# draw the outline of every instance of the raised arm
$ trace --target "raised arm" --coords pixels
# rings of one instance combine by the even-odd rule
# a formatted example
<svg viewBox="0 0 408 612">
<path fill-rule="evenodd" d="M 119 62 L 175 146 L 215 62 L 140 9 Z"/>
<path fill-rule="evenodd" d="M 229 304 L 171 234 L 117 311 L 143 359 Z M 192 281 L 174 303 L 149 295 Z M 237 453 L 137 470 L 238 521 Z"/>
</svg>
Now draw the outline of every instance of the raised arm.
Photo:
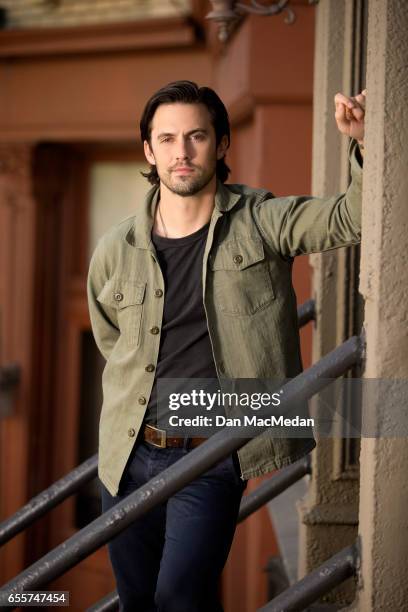
<svg viewBox="0 0 408 612">
<path fill-rule="evenodd" d="M 295 255 L 319 252 L 358 243 L 361 235 L 362 154 L 364 139 L 365 92 L 364 91 L 353 99 L 340 94 L 335 95 L 335 117 L 339 131 L 353 138 L 349 150 L 352 180 L 346 192 L 329 198 L 314 198 L 310 196 L 294 196 L 275 198 L 258 203 L 254 210 L 254 219 L 267 244 L 284 257 L 294 257 Z"/>
</svg>

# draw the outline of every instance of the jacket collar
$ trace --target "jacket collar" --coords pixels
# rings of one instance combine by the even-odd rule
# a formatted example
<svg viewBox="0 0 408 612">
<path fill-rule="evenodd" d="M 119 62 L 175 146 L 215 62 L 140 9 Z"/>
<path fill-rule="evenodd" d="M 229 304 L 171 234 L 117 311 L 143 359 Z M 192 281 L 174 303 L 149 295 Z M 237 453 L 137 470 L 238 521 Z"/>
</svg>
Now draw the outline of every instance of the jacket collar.
<svg viewBox="0 0 408 612">
<path fill-rule="evenodd" d="M 237 204 L 241 197 L 241 193 L 235 193 L 227 186 L 218 180 L 217 181 L 217 189 L 215 197 L 215 208 L 219 210 L 222 213 L 229 211 Z"/>
<path fill-rule="evenodd" d="M 152 249 L 152 242 L 151 235 L 154 219 L 156 207 L 159 199 L 160 191 L 159 186 L 153 186 L 148 192 L 133 218 L 133 223 L 126 235 L 126 241 L 133 246 L 137 248 L 148 249 Z M 241 194 L 233 192 L 224 184 L 217 180 L 217 190 L 215 196 L 215 204 L 213 213 L 218 217 L 232 209 L 241 198 Z"/>
</svg>

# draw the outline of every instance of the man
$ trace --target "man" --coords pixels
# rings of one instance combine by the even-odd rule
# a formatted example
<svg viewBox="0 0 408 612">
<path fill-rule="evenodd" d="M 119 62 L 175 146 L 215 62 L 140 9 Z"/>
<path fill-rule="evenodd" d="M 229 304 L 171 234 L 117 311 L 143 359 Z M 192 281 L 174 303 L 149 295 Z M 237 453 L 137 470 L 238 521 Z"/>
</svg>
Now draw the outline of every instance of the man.
<svg viewBox="0 0 408 612">
<path fill-rule="evenodd" d="M 270 193 L 240 185 L 224 185 L 230 171 L 224 160 L 231 139 L 227 111 L 214 91 L 183 80 L 163 87 L 148 101 L 140 125 L 145 155 L 152 169 L 146 176 L 153 185 L 144 203 L 137 203 L 135 215 L 112 229 L 99 242 L 90 265 L 88 288 L 90 313 L 95 339 L 107 362 L 103 376 L 104 398 L 100 428 L 99 468 L 104 512 L 202 442 L 203 438 L 166 437 L 166 432 L 157 427 L 157 380 L 164 378 L 235 379 L 241 378 L 264 379 L 295 377 L 302 370 L 295 297 L 291 281 L 292 260 L 297 254 L 321 251 L 357 243 L 360 239 L 362 161 L 365 91 L 353 98 L 339 94 L 335 95 L 336 119 L 339 130 L 353 139 L 350 149 L 352 180 L 346 194 L 328 199 L 294 197 L 274 198 Z M 307 439 L 258 436 L 161 505 L 143 516 L 110 543 L 109 549 L 123 611 L 220 612 L 216 586 L 231 545 L 245 480 L 296 461 L 316 446 L 312 434 Z"/>
</svg>

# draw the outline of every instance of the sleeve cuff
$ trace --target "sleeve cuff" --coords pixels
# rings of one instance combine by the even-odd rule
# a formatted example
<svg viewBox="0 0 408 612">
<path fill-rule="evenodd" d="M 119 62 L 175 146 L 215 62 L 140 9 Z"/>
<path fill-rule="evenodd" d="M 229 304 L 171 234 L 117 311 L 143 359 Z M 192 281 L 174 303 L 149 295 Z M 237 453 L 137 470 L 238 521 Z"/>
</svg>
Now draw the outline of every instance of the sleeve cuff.
<svg viewBox="0 0 408 612">
<path fill-rule="evenodd" d="M 349 157 L 351 168 L 352 174 L 362 173 L 363 165 L 363 160 L 358 143 L 355 139 L 351 139 L 349 146 Z"/>
</svg>

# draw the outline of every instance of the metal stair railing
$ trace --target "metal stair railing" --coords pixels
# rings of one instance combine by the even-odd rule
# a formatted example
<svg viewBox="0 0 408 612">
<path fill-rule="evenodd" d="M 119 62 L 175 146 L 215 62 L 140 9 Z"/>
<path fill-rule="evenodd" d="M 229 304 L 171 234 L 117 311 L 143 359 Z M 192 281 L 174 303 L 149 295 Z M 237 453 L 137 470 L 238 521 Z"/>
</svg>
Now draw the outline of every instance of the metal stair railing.
<svg viewBox="0 0 408 612">
<path fill-rule="evenodd" d="M 312 320 L 315 321 L 316 319 L 315 300 L 311 299 L 308 300 L 298 307 L 297 311 L 298 319 L 298 325 L 300 328 L 302 327 Z"/>
<path fill-rule="evenodd" d="M 291 587 L 287 589 L 256 612 L 301 612 L 308 606 L 350 577 L 356 575 L 359 559 L 359 548 L 356 543 L 341 550 Z M 116 590 L 106 596 L 93 606 L 87 609 L 87 612 L 112 612 L 118 609 L 119 599 Z"/>
<path fill-rule="evenodd" d="M 33 498 L 9 518 L 0 523 L 0 546 L 4 544 L 33 523 L 38 518 L 42 516 L 77 491 L 80 487 L 96 477 L 97 471 L 98 456 L 96 454 L 54 483 L 49 487 Z"/>
<path fill-rule="evenodd" d="M 226 427 L 212 436 L 203 444 L 199 446 L 113 507 L 32 565 L 2 587 L 6 594 L 12 592 L 39 589 L 78 563 L 113 538 L 140 516 L 158 504 L 164 502 L 173 494 L 235 450 L 240 448 L 255 436 L 248 434 L 248 427 L 237 426 L 232 434 Z M 353 336 L 308 369 L 284 385 L 281 404 L 282 409 L 292 407 L 295 402 L 305 401 L 327 386 L 330 379 L 338 378 L 354 365 L 360 362 L 363 354 L 364 340 L 362 336 Z M 257 436 L 269 427 L 254 427 Z"/>
<path fill-rule="evenodd" d="M 97 465 L 98 459 L 97 454 L 95 454 L 49 487 L 34 497 L 15 513 L 10 517 L 0 523 L 0 546 L 4 544 L 16 535 L 28 527 L 36 520 L 78 491 L 77 490 L 83 485 L 90 481 L 97 476 Z M 315 300 L 308 300 L 298 307 L 298 323 L 300 328 L 315 319 Z M 13 371 L 15 375 L 15 367 L 13 366 Z"/>
<path fill-rule="evenodd" d="M 241 502 L 238 519 L 238 523 L 242 522 L 262 506 L 276 497 L 306 475 L 311 473 L 310 457 L 308 456 L 303 459 L 278 471 L 278 473 L 273 475 L 268 479 L 263 482 L 250 494 L 244 497 Z"/>
<path fill-rule="evenodd" d="M 290 486 L 311 472 L 310 457 L 308 456 L 293 464 L 280 470 L 275 474 L 260 485 L 250 494 L 244 497 L 241 502 L 238 519 L 238 524 L 243 521 L 266 503 L 276 497 Z M 116 590 L 107 595 L 102 599 L 87 610 L 87 612 L 112 612 L 117 610 L 119 605 L 119 597 Z"/>
<path fill-rule="evenodd" d="M 344 548 L 299 581 L 284 591 L 256 612 L 299 612 L 304 610 L 311 604 L 350 577 L 356 575 L 360 556 L 359 545 L 356 543 L 352 545 Z"/>
</svg>

